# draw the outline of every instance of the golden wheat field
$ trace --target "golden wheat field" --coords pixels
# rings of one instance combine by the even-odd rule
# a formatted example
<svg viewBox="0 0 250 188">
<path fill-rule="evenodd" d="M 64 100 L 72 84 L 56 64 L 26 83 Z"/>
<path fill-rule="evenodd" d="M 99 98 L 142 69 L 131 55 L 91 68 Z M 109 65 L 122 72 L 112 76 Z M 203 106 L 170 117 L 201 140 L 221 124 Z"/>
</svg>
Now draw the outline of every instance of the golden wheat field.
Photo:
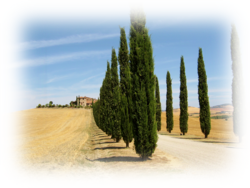
<svg viewBox="0 0 250 188">
<path fill-rule="evenodd" d="M 181 137 L 194 138 L 192 139 L 204 138 L 204 136 L 202 132 L 201 132 L 199 119 L 198 115 L 199 111 L 199 108 L 193 107 L 189 107 L 188 110 L 189 115 L 188 120 L 188 132 L 184 135 L 186 136 L 181 136 L 180 133 L 179 117 L 180 111 L 179 109 L 174 109 L 174 126 L 172 132 L 171 130 L 171 134 L 167 132 L 166 127 L 166 112 L 162 112 L 161 117 L 161 129 L 160 133 L 162 134 L 166 134 Z M 219 142 L 234 142 L 238 140 L 238 138 L 234 135 L 233 128 L 233 122 L 232 117 L 231 117 L 226 120 L 224 119 L 211 119 L 211 129 L 207 139 L 202 140 L 204 141 L 206 140 L 208 141 L 215 140 Z M 211 108 L 210 110 L 211 116 L 219 115 L 215 113 L 217 113 L 223 111 L 228 111 L 228 113 L 232 112 L 232 107 L 228 105 L 223 108 Z"/>
<path fill-rule="evenodd" d="M 97 127 L 94 121 L 92 109 L 50 109 L 33 109 L 15 112 L 4 115 L 3 125 L 4 131 L 3 160 L 8 173 L 15 181 L 35 186 L 39 185 L 50 186 L 77 186 L 96 185 L 100 186 L 109 185 L 143 185 L 149 182 L 160 181 L 167 181 L 174 175 L 182 172 L 182 164 L 174 157 L 158 149 L 153 154 L 153 160 L 142 162 L 133 147 L 133 142 L 129 144 L 129 148 L 124 147 L 126 146 L 123 140 L 117 143 Z"/>
</svg>

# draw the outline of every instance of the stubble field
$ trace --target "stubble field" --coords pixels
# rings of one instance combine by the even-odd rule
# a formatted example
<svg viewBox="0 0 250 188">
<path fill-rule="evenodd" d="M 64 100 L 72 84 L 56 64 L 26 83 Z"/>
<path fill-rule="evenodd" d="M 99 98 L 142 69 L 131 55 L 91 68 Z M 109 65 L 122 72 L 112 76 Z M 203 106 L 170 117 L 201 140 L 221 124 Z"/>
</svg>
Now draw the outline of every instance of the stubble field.
<svg viewBox="0 0 250 188">
<path fill-rule="evenodd" d="M 152 157 L 154 160 L 141 161 L 140 157 L 136 153 L 133 146 L 133 141 L 127 149 L 123 140 L 117 143 L 97 127 L 93 119 L 92 109 L 34 109 L 22 111 L 15 114 L 18 121 L 18 126 L 20 129 L 18 136 L 21 141 L 20 148 L 20 156 L 21 162 L 24 166 L 34 170 L 39 169 L 64 172 L 70 170 L 79 170 L 82 172 L 96 172 L 105 171 L 105 173 L 123 169 L 122 172 L 126 173 L 128 171 L 142 171 L 145 173 L 150 173 L 156 169 L 158 173 L 162 170 L 174 171 L 178 170 L 181 164 L 178 159 L 158 149 L 157 148 Z"/>
</svg>

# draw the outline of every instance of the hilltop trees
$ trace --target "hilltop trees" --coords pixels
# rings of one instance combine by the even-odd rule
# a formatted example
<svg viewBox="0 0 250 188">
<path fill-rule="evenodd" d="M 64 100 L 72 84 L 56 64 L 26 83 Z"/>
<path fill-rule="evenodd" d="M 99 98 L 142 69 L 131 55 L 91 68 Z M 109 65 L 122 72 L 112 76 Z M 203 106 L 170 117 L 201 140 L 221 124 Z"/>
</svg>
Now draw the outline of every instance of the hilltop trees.
<svg viewBox="0 0 250 188">
<path fill-rule="evenodd" d="M 187 134 L 188 128 L 188 95 L 186 81 L 185 69 L 184 60 L 183 56 L 181 57 L 180 74 L 180 97 L 179 95 L 180 101 L 180 116 L 179 121 L 180 125 L 180 129 L 184 136 L 186 132 Z"/>
<path fill-rule="evenodd" d="M 156 147 L 157 138 L 157 134 L 155 112 L 155 99 L 154 95 L 155 89 L 154 71 L 153 52 L 150 38 L 148 35 L 148 31 L 145 27 L 146 20 L 144 13 L 140 11 L 136 12 L 131 12 L 130 18 L 131 22 L 130 33 L 130 64 L 131 78 L 132 90 L 133 112 L 132 119 L 133 125 L 133 129 L 134 141 L 136 153 L 140 155 L 144 159 L 145 159 L 152 155 Z"/>
<path fill-rule="evenodd" d="M 157 126 L 157 130 L 160 131 L 161 129 L 161 107 L 160 96 L 159 85 L 157 76 L 155 76 L 156 82 L 156 88 L 155 92 L 156 102 L 156 116 Z"/>
<path fill-rule="evenodd" d="M 122 135 L 123 139 L 126 144 L 126 147 L 129 147 L 129 143 L 132 141 L 133 137 L 133 133 L 131 119 L 131 110 L 132 106 L 131 99 L 131 81 L 130 77 L 129 60 L 129 55 L 126 37 L 125 30 L 126 29 L 122 28 L 120 30 L 121 35 L 120 38 L 120 44 L 118 57 L 120 68 L 120 87 L 121 107 L 121 125 Z"/>
<path fill-rule="evenodd" d="M 208 135 L 209 135 L 211 127 L 210 112 L 209 100 L 208 95 L 207 77 L 206 73 L 205 66 L 203 59 L 202 49 L 200 48 L 199 48 L 198 67 L 198 74 L 199 78 L 198 89 L 199 100 L 200 110 L 200 123 L 201 129 L 206 139 Z"/>
<path fill-rule="evenodd" d="M 243 135 L 242 125 L 241 124 L 242 118 L 240 110 L 242 107 L 241 97 L 240 97 L 242 93 L 242 86 L 241 61 L 240 56 L 239 39 L 236 30 L 235 26 L 232 26 L 231 37 L 231 49 L 232 69 L 233 73 L 232 88 L 232 103 L 234 108 L 233 115 L 233 122 L 234 132 L 239 138 L 240 143 Z"/>
<path fill-rule="evenodd" d="M 171 133 L 171 132 L 173 128 L 174 123 L 173 120 L 173 106 L 172 89 L 172 82 L 171 78 L 170 73 L 171 72 L 167 71 L 167 75 L 166 82 L 167 86 L 166 107 L 166 121 L 167 127 L 166 127 L 169 133 Z"/>
<path fill-rule="evenodd" d="M 112 48 L 112 53 L 111 76 L 111 87 L 112 97 L 110 101 L 112 110 L 111 113 L 111 120 L 110 124 L 112 128 L 112 138 L 114 138 L 118 143 L 121 138 L 121 130 L 120 103 L 120 91 L 119 86 L 118 71 L 117 66 L 118 66 L 116 53 L 114 48 L 113 50 Z"/>
</svg>

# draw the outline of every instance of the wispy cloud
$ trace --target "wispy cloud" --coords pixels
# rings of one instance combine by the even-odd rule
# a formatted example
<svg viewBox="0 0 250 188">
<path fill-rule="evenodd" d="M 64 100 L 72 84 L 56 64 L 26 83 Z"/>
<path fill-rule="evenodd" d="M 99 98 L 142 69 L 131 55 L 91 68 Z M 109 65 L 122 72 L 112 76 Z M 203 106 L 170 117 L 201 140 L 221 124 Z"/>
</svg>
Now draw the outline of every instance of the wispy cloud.
<svg viewBox="0 0 250 188">
<path fill-rule="evenodd" d="M 110 50 L 101 50 L 99 51 L 88 51 L 78 52 L 61 55 L 56 56 L 42 57 L 34 59 L 21 61 L 9 65 L 11 69 L 12 68 L 15 68 L 28 67 L 46 65 L 53 64 L 67 61 L 71 60 L 82 59 L 93 56 L 101 56 L 105 55 L 110 54 Z"/>
<path fill-rule="evenodd" d="M 71 75 L 59 76 L 49 79 L 46 83 L 48 83 L 46 84 L 54 82 L 65 79 L 66 78 L 70 77 L 74 74 L 69 74 Z"/>
<path fill-rule="evenodd" d="M 61 45 L 68 44 L 77 43 L 81 43 L 95 41 L 99 40 L 104 39 L 110 38 L 117 37 L 121 34 L 118 33 L 114 33 L 116 34 L 83 34 L 68 36 L 64 38 L 62 38 L 51 40 L 44 40 L 25 42 L 20 44 L 19 47 L 21 49 L 34 49 L 46 47 Z"/>
<path fill-rule="evenodd" d="M 73 85 L 72 84 L 72 88 L 99 88 L 102 86 L 100 85 L 95 85 L 89 84 L 85 85 L 87 84 L 83 84 L 87 81 L 100 76 L 104 75 L 104 73 L 102 73 L 92 76 L 89 77 L 84 79 L 79 82 L 78 82 Z"/>
</svg>

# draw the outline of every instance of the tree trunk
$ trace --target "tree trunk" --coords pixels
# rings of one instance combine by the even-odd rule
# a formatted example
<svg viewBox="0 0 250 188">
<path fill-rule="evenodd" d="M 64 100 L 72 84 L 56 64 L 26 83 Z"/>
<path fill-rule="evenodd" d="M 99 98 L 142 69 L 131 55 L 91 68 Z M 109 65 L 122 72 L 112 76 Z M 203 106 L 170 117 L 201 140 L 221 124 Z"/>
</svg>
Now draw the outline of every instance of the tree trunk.
<svg viewBox="0 0 250 188">
<path fill-rule="evenodd" d="M 185 132 L 182 134 L 185 135 Z"/>
<path fill-rule="evenodd" d="M 144 161 L 148 159 L 148 156 L 142 156 L 142 160 Z"/>
<path fill-rule="evenodd" d="M 208 135 L 205 135 L 205 137 L 206 139 Z"/>
<path fill-rule="evenodd" d="M 130 147 L 129 146 L 129 142 L 126 143 L 126 148 Z"/>
<path fill-rule="evenodd" d="M 168 132 L 171 133 L 171 130 Z"/>
</svg>

